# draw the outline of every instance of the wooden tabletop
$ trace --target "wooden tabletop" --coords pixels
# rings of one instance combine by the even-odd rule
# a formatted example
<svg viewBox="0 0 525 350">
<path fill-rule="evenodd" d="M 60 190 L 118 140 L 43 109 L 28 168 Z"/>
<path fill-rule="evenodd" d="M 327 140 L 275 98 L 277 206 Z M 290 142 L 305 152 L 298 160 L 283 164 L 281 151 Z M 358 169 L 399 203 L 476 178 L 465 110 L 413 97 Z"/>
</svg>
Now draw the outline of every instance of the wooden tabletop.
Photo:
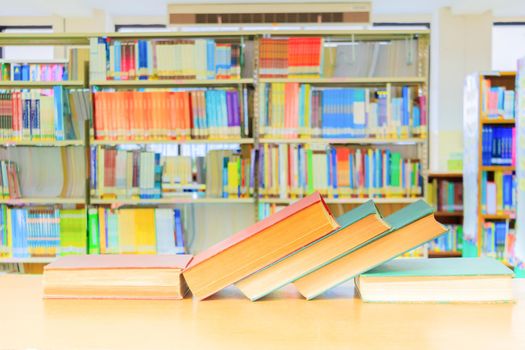
<svg viewBox="0 0 525 350">
<path fill-rule="evenodd" d="M 356 297 L 351 284 L 343 285 L 313 301 L 303 300 L 291 285 L 258 302 L 250 302 L 232 287 L 209 299 L 199 302 L 187 298 L 182 301 L 162 301 L 42 300 L 41 276 L 19 275 L 0 275 L 0 349 L 36 349 L 40 350 L 81 349 L 323 349 L 456 349 L 525 349 L 525 280 L 514 280 L 517 301 L 513 304 L 366 304 Z"/>
</svg>

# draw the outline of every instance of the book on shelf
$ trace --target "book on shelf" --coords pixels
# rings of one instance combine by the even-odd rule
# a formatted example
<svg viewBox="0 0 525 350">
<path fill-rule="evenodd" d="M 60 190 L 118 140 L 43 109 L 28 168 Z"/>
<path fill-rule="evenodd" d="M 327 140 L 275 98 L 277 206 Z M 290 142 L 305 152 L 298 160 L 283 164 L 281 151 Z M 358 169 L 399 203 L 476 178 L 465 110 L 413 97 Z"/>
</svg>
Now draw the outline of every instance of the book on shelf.
<svg viewBox="0 0 525 350">
<path fill-rule="evenodd" d="M 0 91 L 0 139 L 7 141 L 47 141 L 80 140 L 84 139 L 84 123 L 90 116 L 90 92 L 86 89 L 67 89 L 60 86 L 56 86 L 51 89 L 34 89 L 4 90 Z"/>
<path fill-rule="evenodd" d="M 513 242 L 515 239 L 515 229 L 511 227 L 509 221 L 486 221 L 482 223 L 481 234 L 481 255 L 486 256 L 509 262 L 513 260 Z"/>
<path fill-rule="evenodd" d="M 515 174 L 509 171 L 481 171 L 481 212 L 484 214 L 494 215 L 499 214 L 511 214 L 515 213 L 516 203 L 517 182 Z"/>
<path fill-rule="evenodd" d="M 105 146 L 94 146 L 91 151 L 91 195 L 96 198 L 137 199 L 179 198 L 183 197 L 200 198 L 206 197 L 213 198 L 248 198 L 253 192 L 253 151 L 222 150 L 218 149 L 210 150 L 203 156 L 177 156 L 150 150 L 131 150 Z"/>
<path fill-rule="evenodd" d="M 260 124 L 261 136 L 273 138 L 321 137 L 326 138 L 381 138 L 404 139 L 417 136 L 426 138 L 427 130 L 426 96 L 418 95 L 418 88 L 407 86 L 389 86 L 385 88 L 366 88 L 320 87 L 310 84 L 288 83 L 273 83 L 264 85 L 260 92 Z"/>
<path fill-rule="evenodd" d="M 391 228 L 382 220 L 373 201 L 369 201 L 336 218 L 340 228 L 302 248 L 286 257 L 243 279 L 235 284 L 243 294 L 253 301 L 263 297 L 275 290 L 305 275 L 330 261 L 359 247 L 366 242 Z"/>
<path fill-rule="evenodd" d="M 39 82 L 56 82 L 69 80 L 68 67 L 66 63 L 35 63 L 13 62 L 0 62 L 0 66 L 1 72 L 0 77 L 0 81 L 16 81 Z"/>
<path fill-rule="evenodd" d="M 86 82 L 89 75 L 89 64 L 90 52 L 89 48 L 70 48 L 68 52 L 68 65 L 69 79 L 75 81 L 79 81 Z"/>
<path fill-rule="evenodd" d="M 434 302 L 438 303 L 449 302 L 509 302 L 513 300 L 513 293 L 512 282 L 513 272 L 503 264 L 491 258 L 444 258 L 440 259 L 398 259 L 388 262 L 362 274 L 355 278 L 355 283 L 363 302 Z"/>
<path fill-rule="evenodd" d="M 30 198 L 83 198 L 85 194 L 86 182 L 84 148 L 72 146 L 64 147 L 40 147 L 20 146 L 0 149 L 0 158 L 5 166 L 0 170 L 2 181 L 2 194 L 5 199 Z"/>
<path fill-rule="evenodd" d="M 259 175 L 259 194 L 263 196 L 283 198 L 292 198 L 301 197 L 316 190 L 324 196 L 333 198 L 370 197 L 409 197 L 422 196 L 422 172 L 420 160 L 404 158 L 401 153 L 388 149 L 359 148 L 343 146 L 332 146 L 328 147 L 298 144 L 281 144 L 277 145 L 265 144 L 260 147 L 259 154 L 260 160 Z"/>
<path fill-rule="evenodd" d="M 195 88 L 193 89 L 172 89 L 152 90 L 148 89 L 125 91 L 98 91 L 94 93 L 95 106 L 94 127 L 96 140 L 146 140 L 207 139 L 211 138 L 224 139 L 238 139 L 249 135 L 246 111 L 244 107 L 248 104 L 248 91 L 229 88 L 212 89 L 208 88 Z"/>
<path fill-rule="evenodd" d="M 55 256 L 86 253 L 86 230 L 87 221 L 84 209 L 59 209 L 52 207 L 42 207 L 12 208 L 5 205 L 0 205 L 0 256 L 16 258 L 45 257 L 55 257 Z"/>
<path fill-rule="evenodd" d="M 392 228 L 370 240 L 360 248 L 326 263 L 314 271 L 296 280 L 294 284 L 300 293 L 307 299 L 312 299 L 333 287 L 400 255 L 429 241 L 446 232 L 446 228 L 435 220 L 432 207 L 421 199 L 384 218 L 385 223 Z"/>
<path fill-rule="evenodd" d="M 184 276 L 195 298 L 201 300 L 228 286 L 273 263 L 338 228 L 339 225 L 332 216 L 319 193 L 315 193 L 298 201 L 273 215 L 239 232 L 196 255 L 184 272 Z"/>
<path fill-rule="evenodd" d="M 160 300 L 183 299 L 188 289 L 182 277 L 182 271 L 192 259 L 192 255 L 167 255 L 161 256 L 149 255 L 136 256 L 124 255 L 86 255 L 82 256 L 73 256 L 61 258 L 44 267 L 43 282 L 43 296 L 47 299 L 131 299 Z"/>
<path fill-rule="evenodd" d="M 157 208 L 127 208 L 115 210 L 100 207 L 98 208 L 89 208 L 88 212 L 89 220 L 89 228 L 88 237 L 90 253 L 111 254 L 184 254 L 186 250 L 185 245 L 185 236 L 184 221 L 181 209 Z"/>
<path fill-rule="evenodd" d="M 427 189 L 426 194 L 428 203 L 429 203 L 435 207 L 437 211 L 452 212 L 463 212 L 463 185 L 461 181 L 452 181 L 434 178 L 427 185 Z"/>
<path fill-rule="evenodd" d="M 288 37 L 275 38 L 261 38 L 259 45 L 259 73 L 261 78 L 276 78 L 311 77 L 315 78 L 378 77 L 411 76 L 418 76 L 418 40 L 410 40 L 369 41 L 339 40 L 332 40 L 328 38 L 316 37 Z"/>
<path fill-rule="evenodd" d="M 502 86 L 492 86 L 491 79 L 482 79 L 481 88 L 481 113 L 492 119 L 497 119 L 501 118 L 506 119 L 515 119 L 515 90 L 509 90 Z"/>
<path fill-rule="evenodd" d="M 463 248 L 463 225 L 451 224 L 446 224 L 447 231 L 448 232 L 440 236 L 429 242 L 428 246 L 428 250 L 432 252 L 461 252 Z"/>
<path fill-rule="evenodd" d="M 184 38 L 172 39 L 121 39 L 99 37 L 90 39 L 90 48 L 91 80 L 137 80 L 168 79 L 185 80 L 237 79 L 241 77 L 243 48 L 242 43 L 218 41 L 211 39 L 188 39 Z"/>
<path fill-rule="evenodd" d="M 482 164 L 485 166 L 501 165 L 502 166 L 513 166 L 516 164 L 515 157 L 516 148 L 515 139 L 515 128 L 510 126 L 502 126 L 484 125 L 482 131 Z"/>
</svg>

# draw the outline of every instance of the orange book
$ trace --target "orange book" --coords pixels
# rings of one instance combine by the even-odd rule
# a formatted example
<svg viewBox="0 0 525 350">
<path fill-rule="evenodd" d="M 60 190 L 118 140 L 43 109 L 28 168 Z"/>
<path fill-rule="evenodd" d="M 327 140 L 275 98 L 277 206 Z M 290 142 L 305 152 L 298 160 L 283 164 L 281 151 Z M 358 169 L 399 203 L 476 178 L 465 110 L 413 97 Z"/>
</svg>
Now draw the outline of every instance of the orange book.
<svg viewBox="0 0 525 350">
<path fill-rule="evenodd" d="M 168 106 L 169 120 L 169 124 L 168 135 L 169 139 L 176 139 L 176 120 L 177 116 L 175 111 L 176 101 L 177 96 L 176 92 L 170 92 L 168 96 Z"/>
<path fill-rule="evenodd" d="M 315 193 L 302 199 L 259 222 L 198 254 L 184 272 L 184 276 L 194 296 L 198 299 L 203 299 L 257 271 L 281 259 L 312 242 L 326 235 L 339 227 L 319 193 Z"/>
<path fill-rule="evenodd" d="M 184 119 L 183 128 L 183 134 L 185 139 L 189 139 L 191 135 L 191 121 L 189 93 L 187 92 L 182 92 L 183 102 L 183 113 L 182 115 Z"/>
<path fill-rule="evenodd" d="M 94 129 L 95 133 L 94 138 L 97 139 L 104 139 L 103 120 L 104 116 L 103 105 L 104 92 L 98 92 L 94 94 Z"/>
<path fill-rule="evenodd" d="M 44 298 L 59 299 L 182 299 L 187 292 L 187 287 L 182 276 L 182 271 L 192 259 L 192 255 L 86 255 L 82 256 L 70 256 L 62 257 L 44 267 L 43 282 Z"/>
</svg>

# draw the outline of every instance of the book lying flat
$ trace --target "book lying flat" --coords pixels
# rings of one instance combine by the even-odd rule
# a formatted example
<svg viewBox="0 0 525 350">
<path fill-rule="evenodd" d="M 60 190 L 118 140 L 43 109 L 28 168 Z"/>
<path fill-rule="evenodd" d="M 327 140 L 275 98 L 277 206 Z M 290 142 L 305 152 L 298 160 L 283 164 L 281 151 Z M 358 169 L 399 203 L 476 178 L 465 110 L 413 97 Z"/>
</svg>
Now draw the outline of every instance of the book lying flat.
<svg viewBox="0 0 525 350">
<path fill-rule="evenodd" d="M 502 263 L 492 258 L 452 258 L 430 259 L 396 259 L 379 266 L 355 278 L 355 283 L 363 301 L 368 302 L 507 302 L 513 300 L 512 285 L 513 272 Z"/>
<path fill-rule="evenodd" d="M 329 289 L 346 281 L 376 266 L 402 254 L 446 232 L 446 228 L 435 220 L 432 208 L 424 200 L 419 200 L 384 218 L 385 222 L 389 225 L 391 229 L 375 237 L 361 247 L 327 264 L 295 281 L 294 284 L 302 295 L 308 299 L 316 297 Z"/>
<path fill-rule="evenodd" d="M 315 193 L 300 200 L 261 221 L 196 255 L 184 272 L 185 279 L 194 296 L 198 299 L 203 299 L 257 271 L 271 264 L 331 232 L 339 227 L 320 195 Z"/>
<path fill-rule="evenodd" d="M 236 285 L 248 298 L 254 301 L 291 282 L 309 273 L 328 261 L 332 260 L 360 246 L 365 242 L 386 231 L 390 228 L 381 218 L 374 203 L 371 200 L 344 214 L 336 219 L 341 228 L 327 235 L 269 266 L 239 281 Z"/>
<path fill-rule="evenodd" d="M 75 256 L 71 255 L 60 258 L 45 267 L 43 276 L 44 298 L 85 299 L 182 299 L 187 292 L 188 288 L 182 277 L 182 271 L 192 259 L 192 255 L 93 255 Z"/>
</svg>

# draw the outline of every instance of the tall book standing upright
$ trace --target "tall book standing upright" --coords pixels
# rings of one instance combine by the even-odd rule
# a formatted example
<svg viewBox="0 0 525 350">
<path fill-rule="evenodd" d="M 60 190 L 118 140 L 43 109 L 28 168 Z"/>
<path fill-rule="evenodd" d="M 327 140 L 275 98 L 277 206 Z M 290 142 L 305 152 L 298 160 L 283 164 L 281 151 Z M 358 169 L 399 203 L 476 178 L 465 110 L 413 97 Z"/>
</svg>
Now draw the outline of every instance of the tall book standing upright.
<svg viewBox="0 0 525 350">
<path fill-rule="evenodd" d="M 464 191 L 464 230 L 463 257 L 485 256 L 492 256 L 513 266 L 516 237 L 515 229 L 517 180 L 516 173 L 516 141 L 514 104 L 515 72 L 492 72 L 483 74 L 472 74 L 466 78 L 464 96 L 464 142 L 465 146 L 463 179 Z"/>
</svg>

